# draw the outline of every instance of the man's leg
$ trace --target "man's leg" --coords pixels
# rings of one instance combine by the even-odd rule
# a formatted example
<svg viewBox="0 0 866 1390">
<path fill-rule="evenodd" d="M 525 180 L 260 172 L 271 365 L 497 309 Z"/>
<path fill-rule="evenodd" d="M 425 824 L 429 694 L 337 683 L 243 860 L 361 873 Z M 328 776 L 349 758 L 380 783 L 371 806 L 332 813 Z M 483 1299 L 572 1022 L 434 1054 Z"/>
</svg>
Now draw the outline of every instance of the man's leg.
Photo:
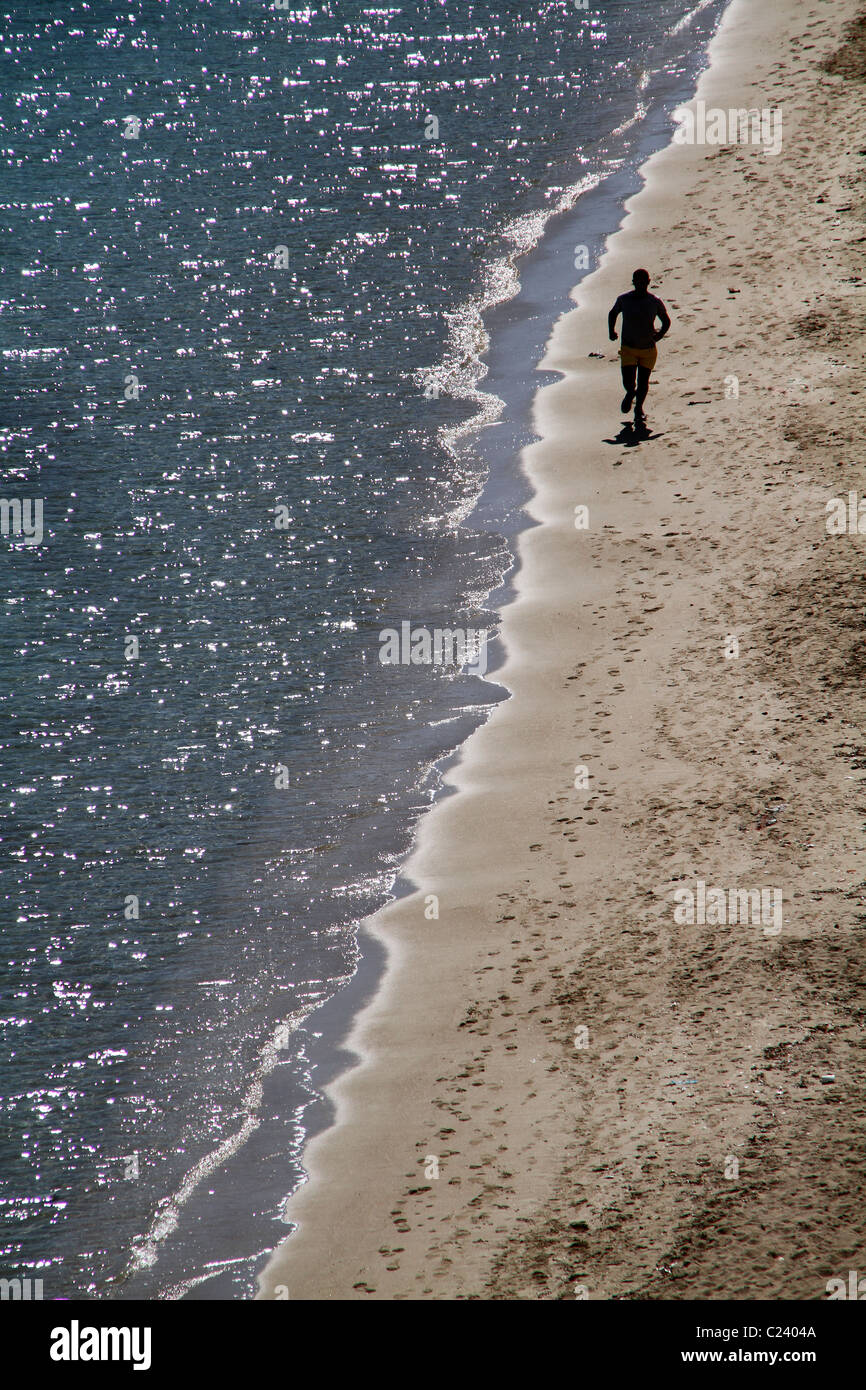
<svg viewBox="0 0 866 1390">
<path fill-rule="evenodd" d="M 621 406 L 622 413 L 627 413 L 630 409 L 635 396 L 637 367 L 633 365 L 630 366 L 622 365 L 621 369 L 622 379 L 626 393 Z"/>
<path fill-rule="evenodd" d="M 637 390 L 635 404 L 635 412 L 636 416 L 643 416 L 643 405 L 647 395 L 649 387 L 651 374 L 651 368 L 640 366 L 637 370 Z"/>
</svg>

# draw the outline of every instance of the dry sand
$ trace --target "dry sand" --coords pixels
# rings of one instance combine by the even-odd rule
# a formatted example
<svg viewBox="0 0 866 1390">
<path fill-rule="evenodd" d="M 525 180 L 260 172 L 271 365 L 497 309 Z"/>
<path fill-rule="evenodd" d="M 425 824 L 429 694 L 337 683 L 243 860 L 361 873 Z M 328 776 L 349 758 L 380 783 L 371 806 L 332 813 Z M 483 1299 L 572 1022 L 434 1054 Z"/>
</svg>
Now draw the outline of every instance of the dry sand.
<svg viewBox="0 0 866 1390">
<path fill-rule="evenodd" d="M 522 535 L 518 598 L 503 616 L 509 662 L 498 677 L 514 694 L 467 743 L 449 796 L 424 818 L 409 871 L 420 890 L 374 919 L 391 955 L 385 986 L 352 1035 L 362 1062 L 333 1087 L 339 1122 L 307 1149 L 309 1180 L 288 1209 L 299 1228 L 270 1261 L 260 1296 L 308 1299 L 552 1299 L 823 1298 L 828 1278 L 865 1267 L 863 949 L 865 536 L 826 534 L 826 501 L 863 487 L 863 314 L 864 26 L 846 31 L 858 0 L 733 0 L 697 94 L 711 107 L 783 107 L 783 150 L 671 146 L 645 165 L 646 184 L 552 337 L 543 366 L 564 374 L 535 401 L 539 442 L 525 452 L 538 526 Z M 646 265 L 673 318 L 647 407 L 654 437 L 634 448 L 615 443 L 621 387 L 605 314 L 636 265 Z M 782 889 L 784 927 L 676 925 L 673 892 L 698 880 L 725 887 Z M 590 530 L 574 529 L 574 507 L 589 505 Z M 439 895 L 439 920 L 424 918 L 428 893 Z M 577 764 L 590 771 L 589 791 L 574 789 Z M 739 399 L 724 395 L 729 376 L 739 378 Z M 738 637 L 739 657 L 724 656 L 729 635 Z"/>
</svg>

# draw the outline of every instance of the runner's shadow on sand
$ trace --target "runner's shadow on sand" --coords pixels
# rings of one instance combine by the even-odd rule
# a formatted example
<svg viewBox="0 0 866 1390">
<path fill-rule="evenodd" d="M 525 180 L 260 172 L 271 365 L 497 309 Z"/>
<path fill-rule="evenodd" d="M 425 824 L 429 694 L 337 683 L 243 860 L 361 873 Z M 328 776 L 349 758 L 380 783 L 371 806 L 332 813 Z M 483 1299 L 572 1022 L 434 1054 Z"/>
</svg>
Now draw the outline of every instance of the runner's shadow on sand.
<svg viewBox="0 0 866 1390">
<path fill-rule="evenodd" d="M 633 447 L 648 440 L 662 438 L 663 432 L 657 433 L 652 431 L 646 423 L 640 424 L 627 421 L 622 426 L 618 435 L 614 438 L 605 438 L 603 442 L 614 445 Z"/>
</svg>

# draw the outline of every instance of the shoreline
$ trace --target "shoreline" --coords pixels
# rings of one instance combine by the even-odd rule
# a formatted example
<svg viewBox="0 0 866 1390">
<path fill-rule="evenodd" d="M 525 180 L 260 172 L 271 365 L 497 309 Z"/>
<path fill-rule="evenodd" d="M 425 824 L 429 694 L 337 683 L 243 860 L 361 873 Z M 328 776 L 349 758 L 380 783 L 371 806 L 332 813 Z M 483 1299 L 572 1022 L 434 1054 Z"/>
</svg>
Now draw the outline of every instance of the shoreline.
<svg viewBox="0 0 866 1390">
<path fill-rule="evenodd" d="M 782 170 L 789 202 L 807 181 L 808 169 L 791 170 L 789 110 L 809 102 L 785 91 L 786 143 L 776 163 L 755 149 L 669 146 L 643 165 L 645 181 L 596 269 L 574 294 L 578 308 L 560 317 L 540 368 L 563 376 L 535 397 L 538 442 L 523 453 L 533 487 L 532 526 L 520 535 L 516 601 L 502 613 L 507 662 L 494 675 L 512 694 L 466 742 L 444 798 L 424 816 L 407 869 L 419 891 L 388 905 L 369 925 L 389 954 L 383 988 L 357 1021 L 349 1043 L 363 1060 L 329 1087 L 337 1118 L 305 1151 L 308 1180 L 288 1206 L 298 1226 L 260 1275 L 261 1297 L 320 1298 L 569 1297 L 578 1285 L 592 1298 L 629 1297 L 655 1278 L 672 1240 L 694 1235 L 696 1195 L 730 1206 L 748 1189 L 717 1176 L 730 1154 L 747 1170 L 758 1110 L 746 1054 L 765 1042 L 782 1058 L 794 1048 L 792 998 L 775 1003 L 762 988 L 785 952 L 812 938 L 794 912 L 778 943 L 728 929 L 722 943 L 671 931 L 670 897 L 679 879 L 784 885 L 787 909 L 798 895 L 818 892 L 823 923 L 834 862 L 855 831 L 842 762 L 810 790 L 834 832 L 796 875 L 763 825 L 759 843 L 723 824 L 730 809 L 760 822 L 789 791 L 772 758 L 727 771 L 719 688 L 729 677 L 716 627 L 739 623 L 751 640 L 728 697 L 748 702 L 773 642 L 759 646 L 748 591 L 724 614 L 716 592 L 731 564 L 718 545 L 735 504 L 738 530 L 728 546 L 762 583 L 758 555 L 773 564 L 777 557 L 754 521 L 780 505 L 764 480 L 785 424 L 766 422 L 765 354 L 746 336 L 717 355 L 708 387 L 697 332 L 741 334 L 746 304 L 758 315 L 760 239 L 739 265 L 720 245 L 742 235 L 744 174 L 773 205 L 766 187 Z M 818 28 L 816 48 L 803 51 L 798 83 L 858 11 L 852 0 L 828 18 L 822 6 L 780 2 L 769 16 L 750 0 L 733 0 L 713 43 L 696 95 L 719 107 L 765 105 L 749 89 L 779 43 L 794 64 L 792 35 Z M 658 435 L 635 450 L 600 441 L 614 433 L 620 380 L 606 332 L 606 310 L 636 264 L 647 263 L 674 320 L 647 407 Z M 724 491 L 704 448 L 723 447 L 733 435 L 760 480 L 727 462 Z M 771 665 L 760 694 L 786 727 L 785 677 Z M 711 320 L 691 329 L 687 294 L 697 278 L 713 299 Z M 745 977 L 749 1022 L 726 1016 L 733 979 Z M 710 247 L 688 234 L 692 210 L 717 221 Z M 644 1296 L 735 1296 L 733 1255 L 719 1294 L 653 1293 Z M 724 833 L 725 856 L 708 836 L 690 841 L 701 819 Z M 722 381 L 733 373 L 744 383 L 739 401 L 725 400 Z M 591 771 L 588 798 L 572 789 L 577 764 Z M 574 506 L 590 506 L 590 532 L 574 531 Z M 704 801 L 708 749 L 717 791 Z M 439 919 L 425 918 L 425 899 L 438 895 Z M 612 1234 L 625 1226 L 634 1234 L 620 1251 Z M 810 144 L 794 123 L 793 148 Z M 830 91 L 844 105 L 843 76 Z M 718 643 L 711 659 L 703 624 Z M 590 1045 L 573 1045 L 586 1026 Z"/>
<path fill-rule="evenodd" d="M 157 1263 L 123 1280 L 123 1296 L 133 1298 L 151 1293 L 221 1299 L 248 1296 L 273 1242 L 274 1214 L 283 1212 L 286 1195 L 299 1185 L 297 1156 L 314 1136 L 331 1125 L 326 1088 L 353 1060 L 344 1043 L 357 1013 L 378 991 L 377 945 L 362 931 L 372 956 L 329 1001 L 303 1017 L 294 1037 L 294 1061 L 260 1073 L 262 1106 L 249 1115 L 248 1137 L 218 1169 L 223 1190 L 207 1195 L 222 1203 L 225 1191 L 259 1192 L 252 1223 L 245 1226 L 245 1245 L 211 1242 L 211 1231 L 198 1218 L 196 1204 L 205 1194 L 203 1177 L 186 1212 L 189 1171 L 169 1195 L 172 1211 L 180 1198 L 179 1226 L 160 1244 Z M 648 65 L 639 105 L 651 111 L 629 135 L 602 134 L 574 157 L 579 166 L 602 151 L 611 168 L 593 193 L 580 196 L 579 211 L 555 212 L 550 204 L 577 180 L 579 170 L 551 185 L 553 191 L 534 215 L 547 218 L 541 241 L 520 257 L 521 287 L 516 299 L 499 302 L 484 320 L 497 325 L 487 337 L 511 338 L 499 357 L 500 378 L 493 391 L 504 398 L 508 408 L 498 426 L 479 429 L 480 475 L 490 474 L 469 529 L 492 530 L 511 548 L 525 518 L 520 513 L 530 491 L 519 463 L 520 447 L 532 438 L 528 411 L 539 379 L 534 369 L 556 317 L 568 303 L 574 273 L 560 269 L 572 265 L 574 241 L 586 241 L 595 249 L 619 219 L 625 196 L 638 187 L 637 170 L 653 147 L 658 147 L 673 99 L 687 96 L 695 84 L 685 66 L 703 61 L 706 40 L 690 54 L 673 52 L 669 34 L 656 62 Z M 431 786 L 460 753 L 460 743 L 425 763 L 424 786 Z M 480 599 L 485 608 L 498 613 L 510 596 L 511 569 L 502 584 Z M 289 1154 L 290 1173 L 280 1150 L 281 1131 L 286 1115 L 300 1116 Z M 461 707 L 451 725 L 465 732 L 482 713 L 471 704 Z M 407 825 L 427 810 L 410 806 L 414 792 L 407 790 Z M 167 1229 L 162 1207 L 149 1225 L 148 1232 Z M 383 901 L 406 890 L 398 875 L 397 882 L 382 893 Z M 273 1050 L 266 1046 L 262 1066 L 269 1067 Z M 205 1175 L 215 1150 L 197 1169 Z M 488 648 L 500 662 L 497 638 Z M 494 371 L 490 349 L 484 356 L 491 375 Z M 408 847 L 390 861 L 402 864 Z M 502 328 L 519 316 L 509 336 Z M 375 910 L 367 899 L 363 921 Z M 505 444 L 509 430 L 520 443 Z M 164 1275 L 174 1259 L 174 1278 Z"/>
</svg>

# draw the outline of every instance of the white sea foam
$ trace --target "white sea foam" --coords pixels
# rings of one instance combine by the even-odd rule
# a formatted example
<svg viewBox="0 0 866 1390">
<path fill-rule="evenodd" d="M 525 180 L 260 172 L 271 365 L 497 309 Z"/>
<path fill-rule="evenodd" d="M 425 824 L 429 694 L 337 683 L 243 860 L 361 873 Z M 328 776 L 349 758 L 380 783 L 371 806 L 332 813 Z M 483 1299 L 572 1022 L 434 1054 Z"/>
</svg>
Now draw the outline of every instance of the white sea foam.
<svg viewBox="0 0 866 1390">
<path fill-rule="evenodd" d="M 670 31 L 671 35 L 675 35 L 683 31 L 688 28 L 698 15 L 712 4 L 715 0 L 699 0 L 699 3 L 680 20 L 674 25 Z"/>
<path fill-rule="evenodd" d="M 496 306 L 517 297 L 521 286 L 517 261 L 538 243 L 551 219 L 573 207 L 581 195 L 597 187 L 616 165 L 613 160 L 597 171 L 586 174 L 562 191 L 552 205 L 520 216 L 503 227 L 500 236 L 506 244 L 506 252 L 487 263 L 480 288 L 447 316 L 448 333 L 442 359 L 434 366 L 418 370 L 414 379 L 423 388 L 435 387 L 439 392 L 477 405 L 476 414 L 458 424 L 443 426 L 438 433 L 439 443 L 456 458 L 469 438 L 498 421 L 504 402 L 497 396 L 480 388 L 488 369 L 482 358 L 489 346 L 489 337 L 484 325 L 484 315 Z M 450 526 L 459 527 L 477 504 L 477 492 L 461 499 L 448 518 Z"/>
<path fill-rule="evenodd" d="M 262 1103 L 264 1079 L 285 1056 L 285 1035 L 295 1032 L 303 1022 L 323 1002 L 317 997 L 305 1007 L 294 1012 L 274 1032 L 261 1049 L 255 1074 L 239 1106 L 243 1118 L 240 1128 L 197 1162 L 187 1173 L 177 1190 L 159 1203 L 147 1234 L 137 1242 L 127 1267 L 127 1276 L 155 1266 L 159 1255 L 159 1247 L 178 1227 L 181 1211 L 203 1180 L 216 1171 L 243 1146 L 260 1125 L 259 1111 Z M 174 1296 L 182 1297 L 187 1288 L 179 1284 Z M 337 989 L 347 981 L 336 980 Z"/>
</svg>

